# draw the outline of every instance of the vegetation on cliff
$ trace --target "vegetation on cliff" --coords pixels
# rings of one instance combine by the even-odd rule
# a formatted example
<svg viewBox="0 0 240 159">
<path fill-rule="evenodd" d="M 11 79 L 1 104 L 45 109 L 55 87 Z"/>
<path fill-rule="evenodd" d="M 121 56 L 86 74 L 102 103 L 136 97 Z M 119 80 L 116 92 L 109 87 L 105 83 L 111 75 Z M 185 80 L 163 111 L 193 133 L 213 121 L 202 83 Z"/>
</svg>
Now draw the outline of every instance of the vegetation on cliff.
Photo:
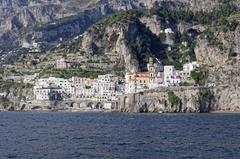
<svg viewBox="0 0 240 159">
<path fill-rule="evenodd" d="M 203 85 L 206 80 L 207 80 L 208 76 L 208 72 L 206 68 L 204 67 L 200 67 L 202 68 L 199 68 L 191 72 L 191 76 L 195 82 L 196 84 Z"/>
<path fill-rule="evenodd" d="M 181 99 L 176 95 L 175 94 L 173 91 L 169 91 L 168 94 L 168 100 L 172 106 L 181 104 Z"/>
<path fill-rule="evenodd" d="M 57 77 L 60 78 L 68 79 L 75 76 L 76 77 L 82 77 L 93 78 L 97 78 L 98 76 L 99 75 L 106 74 L 114 70 L 109 70 L 97 69 L 99 70 L 83 69 L 79 68 L 73 69 L 69 69 L 65 70 L 61 69 L 56 69 L 52 66 L 48 66 L 48 67 L 41 71 L 40 76 L 44 77 L 51 76 Z"/>
<path fill-rule="evenodd" d="M 159 6 L 156 6 L 149 10 L 149 16 L 158 15 L 159 19 L 164 22 L 165 21 L 167 20 L 168 21 L 171 23 L 175 23 L 175 24 L 180 22 L 183 21 L 190 23 L 206 25 L 210 25 L 218 22 L 220 18 L 224 17 L 228 17 L 233 14 L 233 13 L 238 11 L 238 8 L 234 5 L 230 3 L 225 3 L 219 8 L 221 9 L 215 9 L 214 11 L 210 12 L 204 12 L 202 11 L 194 12 L 190 10 L 182 9 L 170 9 Z"/>
<path fill-rule="evenodd" d="M 194 25 L 199 25 L 204 26 L 209 29 L 203 32 L 203 33 L 209 42 L 210 45 L 221 45 L 221 43 L 216 40 L 214 33 L 214 29 L 211 29 L 211 27 L 217 27 L 225 31 L 230 30 L 230 31 L 235 30 L 239 23 L 235 20 L 229 20 L 228 16 L 229 17 L 238 11 L 237 7 L 231 3 L 226 2 L 224 1 L 220 9 L 216 9 L 211 12 L 205 12 L 201 11 L 195 12 L 189 10 L 177 8 L 173 9 L 155 5 L 152 9 L 148 9 L 121 11 L 107 17 L 91 27 L 88 31 L 95 38 L 93 39 L 97 41 L 103 38 L 106 28 L 115 25 L 129 25 L 134 24 L 137 28 L 138 26 L 139 34 L 134 42 L 129 43 L 129 48 L 131 49 L 135 59 L 139 62 L 141 68 L 145 68 L 147 60 L 149 56 L 154 56 L 162 60 L 164 65 L 174 65 L 178 69 L 182 69 L 182 64 L 187 62 L 196 60 L 194 49 L 196 45 L 196 40 L 198 36 L 202 34 L 202 32 L 198 30 L 194 30 L 179 32 L 178 28 L 178 24 L 183 22 L 191 26 Z M 163 44 L 166 39 L 166 34 L 162 33 L 157 36 L 153 35 L 149 29 L 139 21 L 139 17 L 140 18 L 145 16 L 150 17 L 157 16 L 157 20 L 160 21 L 162 27 L 166 28 L 170 27 L 175 32 L 170 37 L 173 41 L 173 45 Z M 97 46 L 96 53 L 100 52 L 105 49 Z"/>
</svg>

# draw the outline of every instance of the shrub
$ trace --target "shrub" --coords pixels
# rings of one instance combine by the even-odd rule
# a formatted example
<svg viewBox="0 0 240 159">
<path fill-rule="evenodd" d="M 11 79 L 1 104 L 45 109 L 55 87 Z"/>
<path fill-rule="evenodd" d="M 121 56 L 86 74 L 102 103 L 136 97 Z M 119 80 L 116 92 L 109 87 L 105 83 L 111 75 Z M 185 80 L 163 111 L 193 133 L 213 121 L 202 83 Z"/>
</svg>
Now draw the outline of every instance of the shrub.
<svg viewBox="0 0 240 159">
<path fill-rule="evenodd" d="M 168 94 L 168 98 L 169 102 L 173 105 L 176 105 L 181 103 L 181 99 L 177 96 L 173 93 L 175 92 L 169 91 Z"/>
<path fill-rule="evenodd" d="M 204 84 L 205 81 L 208 77 L 208 71 L 204 68 L 200 68 L 195 70 L 194 70 L 191 72 L 191 76 L 197 85 L 198 84 Z"/>
<path fill-rule="evenodd" d="M 181 81 L 180 86 L 191 86 L 191 84 L 187 82 L 182 82 Z"/>
</svg>

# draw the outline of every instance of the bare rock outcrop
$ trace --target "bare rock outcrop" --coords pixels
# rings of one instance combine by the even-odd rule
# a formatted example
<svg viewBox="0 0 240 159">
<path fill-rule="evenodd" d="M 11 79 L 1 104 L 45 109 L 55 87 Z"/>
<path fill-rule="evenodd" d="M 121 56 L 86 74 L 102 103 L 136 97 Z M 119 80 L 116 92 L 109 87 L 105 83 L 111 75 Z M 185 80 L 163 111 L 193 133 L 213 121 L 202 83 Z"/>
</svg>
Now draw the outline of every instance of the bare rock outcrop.
<svg viewBox="0 0 240 159">
<path fill-rule="evenodd" d="M 155 15 L 151 17 L 145 17 L 145 16 L 140 18 L 140 20 L 144 25 L 145 23 L 146 27 L 150 29 L 152 33 L 156 35 L 156 36 L 160 36 L 158 35 L 160 34 L 162 30 L 160 21 L 158 20 L 156 15 Z"/>
<path fill-rule="evenodd" d="M 215 104 L 214 108 L 217 110 L 239 110 L 240 104 L 240 87 L 239 89 L 240 81 L 240 72 L 239 68 L 240 60 L 240 29 L 238 26 L 235 31 L 229 31 L 225 32 L 219 31 L 214 34 L 215 41 L 218 42 L 214 45 L 210 45 L 208 40 L 204 39 L 199 39 L 197 46 L 195 49 L 197 60 L 207 67 L 209 74 L 208 82 L 215 84 L 214 96 L 215 94 Z"/>
<path fill-rule="evenodd" d="M 174 113 L 184 113 L 191 112 L 193 113 L 206 112 L 210 111 L 212 106 L 213 100 L 213 96 L 208 96 L 207 93 L 211 94 L 212 90 L 204 88 L 200 89 L 192 88 L 191 87 L 187 88 L 183 88 L 160 88 L 139 93 L 126 95 L 121 98 L 120 103 L 121 107 L 121 111 L 128 112 L 147 112 Z M 169 92 L 173 92 L 172 93 L 174 100 L 170 97 Z M 206 94 L 202 92 L 207 92 Z"/>
<path fill-rule="evenodd" d="M 102 35 L 101 39 L 94 34 L 89 32 L 85 33 L 83 38 L 82 45 L 86 53 L 91 54 L 96 54 L 103 53 L 111 56 L 112 55 L 116 55 L 121 57 L 119 57 L 121 60 L 119 64 L 120 64 L 124 65 L 127 70 L 130 71 L 137 71 L 139 70 L 137 61 L 133 56 L 132 51 L 128 44 L 133 43 L 139 32 L 138 27 L 136 24 L 122 24 L 116 24 L 114 25 L 106 28 Z"/>
</svg>

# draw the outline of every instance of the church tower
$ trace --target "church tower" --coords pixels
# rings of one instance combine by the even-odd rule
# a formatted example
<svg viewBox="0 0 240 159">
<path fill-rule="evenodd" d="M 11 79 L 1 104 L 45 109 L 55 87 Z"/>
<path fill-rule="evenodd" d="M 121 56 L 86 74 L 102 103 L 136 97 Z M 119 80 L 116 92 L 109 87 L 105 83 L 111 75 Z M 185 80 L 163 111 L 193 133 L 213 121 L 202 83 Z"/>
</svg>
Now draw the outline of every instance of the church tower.
<svg viewBox="0 0 240 159">
<path fill-rule="evenodd" d="M 151 56 L 149 59 L 148 67 L 149 79 L 149 83 L 154 83 L 155 82 L 156 74 L 156 69 L 154 64 L 153 59 Z"/>
</svg>

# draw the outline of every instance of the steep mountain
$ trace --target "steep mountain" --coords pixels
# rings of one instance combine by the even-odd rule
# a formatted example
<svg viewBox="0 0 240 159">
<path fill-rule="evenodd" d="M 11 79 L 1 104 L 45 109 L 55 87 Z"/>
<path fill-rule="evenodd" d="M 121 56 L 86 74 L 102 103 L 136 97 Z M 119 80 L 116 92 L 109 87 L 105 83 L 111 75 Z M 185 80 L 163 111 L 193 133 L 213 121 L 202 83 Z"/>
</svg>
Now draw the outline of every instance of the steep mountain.
<svg viewBox="0 0 240 159">
<path fill-rule="evenodd" d="M 83 33 L 90 25 L 107 15 L 120 10 L 124 10 L 142 8 L 150 8 L 154 6 L 159 5 L 170 8 L 181 7 L 189 8 L 190 10 L 197 11 L 201 10 L 206 11 L 210 11 L 214 8 L 218 8 L 223 1 L 221 0 L 206 0 L 199 2 L 195 0 L 188 0 L 180 1 L 176 0 L 172 1 L 158 0 L 110 0 L 50 0 L 46 1 L 42 0 L 0 0 L 0 12 L 1 16 L 0 21 L 0 41 L 1 49 L 12 49 L 13 46 L 17 47 L 22 46 L 23 42 L 27 42 L 31 43 L 33 41 L 44 43 L 48 45 L 54 42 L 58 42 L 60 40 L 68 39 Z"/>
<path fill-rule="evenodd" d="M 149 9 L 121 11 L 107 17 L 93 25 L 81 36 L 77 42 L 75 41 L 67 45 L 74 50 L 80 50 L 88 57 L 96 56 L 96 55 L 109 57 L 109 62 L 116 63 L 121 67 L 125 67 L 127 71 L 145 70 L 147 61 L 149 56 L 154 56 L 159 59 L 165 64 L 174 64 L 177 68 L 181 68 L 183 63 L 192 60 L 196 60 L 194 49 L 197 42 L 197 37 L 203 34 L 208 27 L 218 25 L 219 18 L 222 16 L 228 16 L 237 9 L 233 5 L 225 4 L 220 7 L 224 10 L 214 10 L 209 13 L 205 13 L 201 11 L 191 11 L 178 8 L 174 9 L 160 5 Z M 67 49 L 62 52 L 68 52 Z"/>
</svg>

